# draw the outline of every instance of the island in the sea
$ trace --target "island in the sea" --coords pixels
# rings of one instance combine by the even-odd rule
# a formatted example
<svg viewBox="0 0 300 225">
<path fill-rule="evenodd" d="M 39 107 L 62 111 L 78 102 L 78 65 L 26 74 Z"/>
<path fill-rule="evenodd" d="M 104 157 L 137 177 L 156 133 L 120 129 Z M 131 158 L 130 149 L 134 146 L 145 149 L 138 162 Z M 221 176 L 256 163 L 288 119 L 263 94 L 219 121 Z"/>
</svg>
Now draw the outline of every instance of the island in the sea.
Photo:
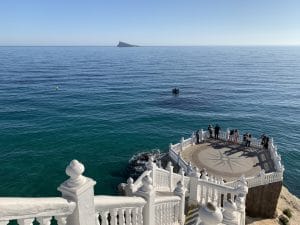
<svg viewBox="0 0 300 225">
<path fill-rule="evenodd" d="M 134 45 L 124 42 L 119 41 L 119 42 L 117 46 L 118 47 L 140 47 L 138 45 Z"/>
</svg>

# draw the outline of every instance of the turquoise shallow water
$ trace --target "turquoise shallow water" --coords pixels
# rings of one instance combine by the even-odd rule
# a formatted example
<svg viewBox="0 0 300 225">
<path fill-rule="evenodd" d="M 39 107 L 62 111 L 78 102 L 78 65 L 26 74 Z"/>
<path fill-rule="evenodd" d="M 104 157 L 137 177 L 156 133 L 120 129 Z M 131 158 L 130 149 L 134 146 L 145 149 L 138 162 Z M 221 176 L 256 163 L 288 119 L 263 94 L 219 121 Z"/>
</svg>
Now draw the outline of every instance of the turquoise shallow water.
<svg viewBox="0 0 300 225">
<path fill-rule="evenodd" d="M 277 144 L 286 168 L 284 182 L 293 193 L 300 197 L 300 47 L 149 47 L 131 48 L 99 47 L 0 47 L 0 175 L 1 179 L 0 196 L 51 196 L 60 195 L 55 189 L 67 178 L 64 171 L 69 161 L 75 158 L 83 162 L 86 167 L 86 174 L 97 181 L 96 194 L 114 194 L 119 183 L 125 181 L 124 173 L 127 162 L 134 153 L 157 148 L 166 151 L 170 142 L 176 143 L 182 135 L 189 136 L 192 131 L 216 122 L 223 128 L 229 127 L 251 132 L 258 137 L 264 132 L 274 137 Z M 174 86 L 180 87 L 181 95 L 175 98 L 169 93 Z"/>
</svg>

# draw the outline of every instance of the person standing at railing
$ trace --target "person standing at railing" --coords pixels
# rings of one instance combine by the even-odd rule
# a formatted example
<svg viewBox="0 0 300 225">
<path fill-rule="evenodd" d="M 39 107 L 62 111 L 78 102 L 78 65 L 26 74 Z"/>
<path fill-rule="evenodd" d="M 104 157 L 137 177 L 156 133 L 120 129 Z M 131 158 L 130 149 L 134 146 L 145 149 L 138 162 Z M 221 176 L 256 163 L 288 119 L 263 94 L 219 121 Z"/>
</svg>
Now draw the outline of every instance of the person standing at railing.
<svg viewBox="0 0 300 225">
<path fill-rule="evenodd" d="M 246 147 L 250 147 L 252 135 L 249 133 L 247 133 L 246 136 Z"/>
<path fill-rule="evenodd" d="M 234 140 L 234 129 L 232 129 L 231 131 L 230 129 L 229 138 L 229 142 L 233 142 Z"/>
<path fill-rule="evenodd" d="M 214 130 L 215 132 L 215 139 L 219 139 L 219 133 L 221 129 L 219 125 L 217 123 Z"/>
<path fill-rule="evenodd" d="M 199 134 L 200 130 L 197 130 L 196 133 L 196 144 L 199 144 L 200 142 L 200 135 Z"/>
<path fill-rule="evenodd" d="M 238 142 L 239 134 L 238 129 L 235 129 L 234 132 L 234 143 L 237 144 Z"/>
<path fill-rule="evenodd" d="M 213 138 L 212 133 L 213 135 L 213 129 L 212 125 L 209 125 L 208 128 L 209 134 L 210 136 L 208 137 Z"/>
</svg>

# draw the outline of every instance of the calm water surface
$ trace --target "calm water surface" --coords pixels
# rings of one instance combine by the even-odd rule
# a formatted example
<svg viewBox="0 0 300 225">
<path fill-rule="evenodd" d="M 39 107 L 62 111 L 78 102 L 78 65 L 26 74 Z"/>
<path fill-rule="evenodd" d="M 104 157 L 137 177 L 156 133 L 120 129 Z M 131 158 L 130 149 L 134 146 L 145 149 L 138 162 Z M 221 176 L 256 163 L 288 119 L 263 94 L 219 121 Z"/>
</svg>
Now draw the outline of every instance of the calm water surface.
<svg viewBox="0 0 300 225">
<path fill-rule="evenodd" d="M 0 175 L 1 179 L 0 196 L 55 196 L 60 194 L 55 190 L 67 177 L 64 171 L 69 161 L 76 158 L 86 165 L 86 175 L 97 180 L 96 194 L 114 194 L 119 183 L 125 181 L 124 170 L 129 159 L 135 153 L 156 148 L 166 151 L 170 142 L 177 143 L 182 135 L 189 136 L 193 130 L 212 124 L 219 123 L 223 129 L 229 127 L 251 132 L 256 136 L 266 133 L 274 137 L 286 169 L 284 182 L 293 193 L 300 197 L 300 47 L 149 47 L 131 48 L 99 47 L 0 47 Z M 175 98 L 169 93 L 173 87 L 180 87 L 181 95 Z"/>
</svg>

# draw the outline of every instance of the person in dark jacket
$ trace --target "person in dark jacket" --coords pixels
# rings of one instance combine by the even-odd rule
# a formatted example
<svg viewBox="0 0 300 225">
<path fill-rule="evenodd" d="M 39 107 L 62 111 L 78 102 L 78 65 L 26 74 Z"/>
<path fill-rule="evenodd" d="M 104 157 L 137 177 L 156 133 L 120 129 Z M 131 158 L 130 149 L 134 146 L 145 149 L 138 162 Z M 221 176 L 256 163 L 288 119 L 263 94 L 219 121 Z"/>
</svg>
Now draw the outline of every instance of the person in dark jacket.
<svg viewBox="0 0 300 225">
<path fill-rule="evenodd" d="M 213 128 L 212 125 L 209 125 L 208 128 L 209 134 L 211 139 L 213 136 L 212 137 L 213 132 Z"/>
<path fill-rule="evenodd" d="M 215 129 L 215 139 L 219 139 L 219 133 L 221 128 L 220 127 L 218 124 L 216 124 Z"/>
<path fill-rule="evenodd" d="M 197 130 L 196 133 L 196 143 L 199 144 L 200 142 L 200 137 L 199 132 L 201 131 Z"/>
</svg>

